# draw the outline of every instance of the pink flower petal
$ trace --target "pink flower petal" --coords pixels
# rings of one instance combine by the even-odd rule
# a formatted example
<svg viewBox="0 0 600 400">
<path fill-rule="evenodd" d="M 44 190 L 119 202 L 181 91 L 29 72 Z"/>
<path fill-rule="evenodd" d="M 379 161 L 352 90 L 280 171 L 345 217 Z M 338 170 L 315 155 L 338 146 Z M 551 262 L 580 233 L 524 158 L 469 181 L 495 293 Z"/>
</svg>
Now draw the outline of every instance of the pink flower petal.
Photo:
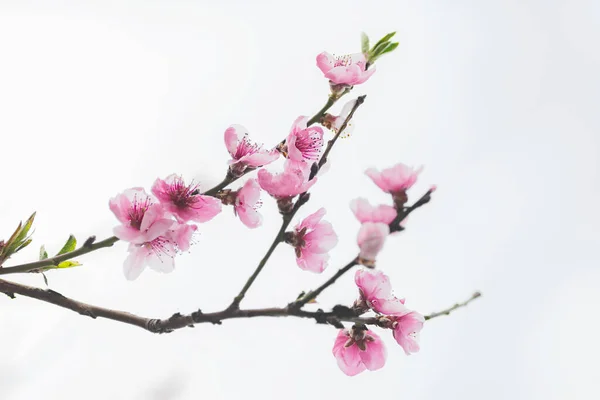
<svg viewBox="0 0 600 400">
<path fill-rule="evenodd" d="M 303 249 L 300 257 L 296 259 L 297 264 L 301 269 L 312 272 L 317 273 L 322 273 L 326 268 L 328 264 L 329 256 L 328 254 L 321 254 L 312 252 L 307 249 Z"/>
<path fill-rule="evenodd" d="M 396 217 L 397 213 L 393 206 L 381 205 L 374 207 L 364 198 L 358 198 L 351 201 L 350 207 L 356 217 L 361 223 L 368 222 L 382 222 L 388 224 Z"/>
<path fill-rule="evenodd" d="M 418 335 L 422 328 L 425 320 L 423 316 L 416 312 L 411 312 L 396 319 L 397 324 L 393 331 L 393 335 L 397 342 L 403 349 L 407 355 L 420 351 L 420 347 L 418 343 Z"/>
<path fill-rule="evenodd" d="M 123 267 L 124 274 L 127 280 L 134 280 L 138 278 L 145 268 L 145 260 L 148 255 L 148 251 L 145 247 L 137 246 L 130 246 L 129 251 L 129 256 L 125 259 Z"/>
<path fill-rule="evenodd" d="M 383 342 L 378 335 L 376 335 L 372 330 L 368 330 L 365 332 L 376 340 L 372 342 L 367 342 L 367 346 L 365 351 L 360 351 L 359 355 L 366 368 L 372 371 L 378 370 L 384 366 L 386 361 L 387 354 L 385 346 Z"/>
<path fill-rule="evenodd" d="M 326 73 L 332 68 L 333 68 L 335 62 L 335 58 L 330 54 L 326 52 L 323 52 L 318 55 L 316 59 L 317 65 L 320 70 L 325 74 Z"/>
<path fill-rule="evenodd" d="M 226 147 L 231 156 L 234 158 L 239 144 L 240 140 L 243 136 L 248 134 L 248 130 L 244 127 L 240 125 L 232 125 L 226 129 L 224 135 L 224 139 Z"/>
<path fill-rule="evenodd" d="M 367 260 L 374 261 L 377 255 L 382 249 L 386 238 L 389 233 L 389 226 L 384 223 L 377 223 L 367 222 L 361 225 L 358 235 L 357 242 L 360 249 L 360 257 Z"/>
</svg>

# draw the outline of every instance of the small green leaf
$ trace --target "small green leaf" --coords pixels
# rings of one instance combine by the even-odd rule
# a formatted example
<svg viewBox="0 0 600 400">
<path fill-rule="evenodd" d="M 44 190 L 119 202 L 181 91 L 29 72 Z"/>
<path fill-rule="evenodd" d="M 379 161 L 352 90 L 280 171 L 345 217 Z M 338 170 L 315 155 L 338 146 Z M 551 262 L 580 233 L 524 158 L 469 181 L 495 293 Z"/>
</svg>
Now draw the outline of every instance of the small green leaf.
<svg viewBox="0 0 600 400">
<path fill-rule="evenodd" d="M 48 280 L 45 274 L 43 273 L 45 272 L 41 272 L 42 275 L 45 283 L 47 287 L 48 285 L 49 287 L 48 283 Z"/>
<path fill-rule="evenodd" d="M 369 39 L 367 35 L 363 32 L 362 34 L 361 32 L 361 49 L 363 54 L 368 54 L 370 48 L 369 45 Z"/>
<path fill-rule="evenodd" d="M 374 49 L 379 46 L 390 40 L 396 33 L 395 31 L 390 33 L 389 33 L 382 38 L 377 42 L 373 48 Z"/>
<path fill-rule="evenodd" d="M 32 225 L 35 218 L 36 212 L 34 212 L 28 219 L 23 227 L 21 228 L 19 233 L 16 239 L 16 242 L 22 242 L 26 237 Z"/>
<path fill-rule="evenodd" d="M 43 260 L 48 258 L 48 254 L 46 250 L 44 245 L 42 245 L 40 249 L 39 256 L 39 260 Z"/>
<path fill-rule="evenodd" d="M 21 243 L 15 250 L 15 252 L 17 252 L 28 246 L 32 241 L 32 239 L 28 239 Z"/>
<path fill-rule="evenodd" d="M 83 265 L 82 264 L 76 261 L 64 261 L 60 263 L 56 267 L 56 268 L 61 269 L 66 268 L 70 268 L 75 267 Z"/>
<path fill-rule="evenodd" d="M 77 243 L 76 238 L 72 235 L 70 235 L 67 241 L 60 251 L 56 254 L 59 255 L 64 254 L 71 251 L 75 250 Z"/>
<path fill-rule="evenodd" d="M 393 43 L 388 44 L 388 46 L 381 51 L 380 55 L 382 55 L 386 53 L 388 53 L 394 50 L 398 47 L 399 43 L 397 42 Z"/>
</svg>

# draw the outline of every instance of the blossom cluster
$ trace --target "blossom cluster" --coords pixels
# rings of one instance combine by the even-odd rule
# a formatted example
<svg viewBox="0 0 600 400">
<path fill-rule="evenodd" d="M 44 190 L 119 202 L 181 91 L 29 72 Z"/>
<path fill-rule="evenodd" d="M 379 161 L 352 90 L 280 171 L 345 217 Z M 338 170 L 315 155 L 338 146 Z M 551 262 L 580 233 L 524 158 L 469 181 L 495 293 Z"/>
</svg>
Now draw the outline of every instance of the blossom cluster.
<svg viewBox="0 0 600 400">
<path fill-rule="evenodd" d="M 284 229 L 293 218 L 297 209 L 307 201 L 306 193 L 320 178 L 327 163 L 323 158 L 325 143 L 323 127 L 337 134 L 348 134 L 352 127 L 349 121 L 357 105 L 357 100 L 352 100 L 345 105 L 337 117 L 324 112 L 312 119 L 300 115 L 293 123 L 284 141 L 269 150 L 251 140 L 248 130 L 241 125 L 232 125 L 224 131 L 224 143 L 230 157 L 225 185 L 202 193 L 197 183 L 186 184 L 181 176 L 173 174 L 164 179 L 156 179 L 149 193 L 139 187 L 128 189 L 110 200 L 109 205 L 120 224 L 114 228 L 115 237 L 129 243 L 124 269 L 126 279 L 137 279 L 146 266 L 161 272 L 173 272 L 175 255 L 188 250 L 201 224 L 210 221 L 221 212 L 223 206 L 232 206 L 234 213 L 246 227 L 254 229 L 261 225 L 262 217 L 258 210 L 262 203 L 261 192 L 265 191 L 276 201 L 279 212 L 284 216 Z M 355 262 L 365 267 L 356 272 L 355 279 L 360 295 L 351 308 L 357 317 L 369 312 L 375 313 L 375 326 L 391 330 L 394 338 L 407 354 L 419 351 L 418 336 L 425 320 L 422 315 L 407 308 L 404 299 L 394 297 L 389 279 L 383 272 L 374 269 L 377 256 L 382 249 L 387 237 L 405 222 L 407 192 L 415 183 L 420 171 L 400 163 L 382 171 L 368 169 L 366 173 L 380 189 L 391 195 L 391 204 L 371 205 L 367 199 L 361 197 L 350 201 L 350 208 L 361 225 L 356 236 L 359 252 Z M 330 251 L 339 241 L 331 223 L 323 220 L 327 210 L 320 208 L 299 222 L 275 241 L 285 242 L 294 249 L 297 266 L 303 270 L 321 274 L 328 265 Z M 355 324 L 351 329 L 340 329 L 332 351 L 341 370 L 348 375 L 355 375 L 365 370 L 377 370 L 385 365 L 386 349 L 381 338 L 364 324 Z M 396 47 L 383 39 L 372 49 L 363 53 L 336 57 L 326 52 L 319 54 L 316 59 L 317 66 L 328 80 L 331 89 L 330 100 L 336 101 L 354 86 L 365 82 L 376 72 L 372 62 L 386 51 L 381 45 Z M 224 189 L 228 184 L 257 169 L 256 178 L 249 178 L 238 190 Z M 279 171 L 264 167 L 284 158 L 283 167 Z"/>
<path fill-rule="evenodd" d="M 407 355 L 419 351 L 418 336 L 425 320 L 421 314 L 410 310 L 404 305 L 405 300 L 396 298 L 393 294 L 389 278 L 382 272 L 377 270 L 361 269 L 355 273 L 355 282 L 359 289 L 359 299 L 354 302 L 354 309 L 358 315 L 370 310 L 377 313 L 379 326 L 392 330 L 393 337 L 403 349 Z M 367 369 L 373 371 L 383 367 L 386 360 L 386 348 L 380 337 L 363 325 L 356 325 L 350 329 L 341 329 L 336 338 L 333 349 L 333 353 L 341 370 L 350 377 Z"/>
</svg>

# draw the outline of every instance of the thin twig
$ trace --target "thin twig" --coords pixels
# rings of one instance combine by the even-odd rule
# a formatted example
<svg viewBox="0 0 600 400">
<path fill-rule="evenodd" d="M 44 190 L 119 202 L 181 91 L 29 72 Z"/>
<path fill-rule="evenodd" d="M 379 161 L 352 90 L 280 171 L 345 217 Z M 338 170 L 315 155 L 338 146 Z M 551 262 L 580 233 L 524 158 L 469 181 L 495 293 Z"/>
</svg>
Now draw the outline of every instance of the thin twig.
<svg viewBox="0 0 600 400">
<path fill-rule="evenodd" d="M 289 225 L 293 216 L 294 215 L 284 215 L 282 224 L 276 236 L 271 245 L 253 273 L 249 278 L 239 293 L 234 299 L 228 309 L 238 309 L 241 302 L 245 296 L 245 295 L 264 267 L 277 246 L 284 238 L 285 231 Z"/>
<path fill-rule="evenodd" d="M 89 240 L 86 241 L 83 246 L 75 250 L 53 257 L 42 260 L 14 266 L 0 268 L 0 275 L 15 273 L 21 273 L 33 271 L 52 265 L 56 266 L 60 263 L 85 254 L 92 252 L 101 248 L 111 247 L 116 242 L 120 240 L 118 238 L 113 236 L 99 242 L 94 243 Z"/>
<path fill-rule="evenodd" d="M 5 293 L 12 296 L 16 294 L 53 304 L 92 318 L 103 318 L 139 327 L 153 333 L 165 333 L 202 323 L 222 324 L 222 320 L 261 317 L 295 317 L 313 319 L 318 323 L 331 325 L 339 328 L 340 321 L 344 321 L 368 325 L 377 325 L 379 320 L 375 317 L 357 317 L 348 312 L 349 308 L 336 306 L 333 311 L 327 312 L 319 310 L 313 312 L 286 307 L 282 308 L 269 308 L 241 310 L 228 308 L 222 311 L 203 314 L 200 310 L 187 315 L 176 313 L 165 319 L 159 319 L 147 318 L 126 312 L 104 308 L 82 302 L 66 297 L 59 293 L 49 289 L 42 289 L 0 279 L 0 293 Z M 426 316 L 426 320 L 442 315 L 446 315 L 455 310 L 466 305 L 481 295 L 477 293 L 464 303 L 457 304 L 444 311 Z"/>
<path fill-rule="evenodd" d="M 273 241 L 271 245 L 253 273 L 249 278 L 240 292 L 234 299 L 228 308 L 232 310 L 238 309 L 240 304 L 246 293 L 254 282 L 264 267 L 277 246 L 284 239 L 285 231 L 291 222 L 294 216 L 301 206 L 305 204 L 308 200 L 308 193 L 304 192 L 299 195 L 293 208 L 290 213 L 283 216 L 282 226 Z M 343 133 L 358 107 L 365 102 L 366 94 L 358 98 L 354 106 L 333 138 L 329 141 L 323 154 L 318 164 L 314 176 L 326 162 L 326 158 L 330 152 L 338 137 Z"/>
<path fill-rule="evenodd" d="M 461 303 L 458 303 L 446 309 L 439 312 L 435 312 L 425 316 L 425 319 L 428 320 L 441 316 L 446 315 L 448 315 L 453 311 L 459 308 L 467 306 L 469 303 L 478 298 L 482 296 L 480 292 L 475 292 L 469 299 Z"/>
</svg>

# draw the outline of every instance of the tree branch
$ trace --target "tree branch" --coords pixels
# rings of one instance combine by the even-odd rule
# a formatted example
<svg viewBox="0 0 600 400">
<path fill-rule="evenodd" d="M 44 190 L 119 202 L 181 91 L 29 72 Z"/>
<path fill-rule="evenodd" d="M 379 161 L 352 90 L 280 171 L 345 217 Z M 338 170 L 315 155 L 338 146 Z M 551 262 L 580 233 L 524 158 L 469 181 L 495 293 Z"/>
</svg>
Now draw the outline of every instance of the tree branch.
<svg viewBox="0 0 600 400">
<path fill-rule="evenodd" d="M 480 292 L 475 292 L 469 299 L 461 303 L 458 303 L 446 309 L 439 312 L 435 312 L 425 316 L 425 319 L 428 320 L 444 315 L 448 315 L 455 310 L 459 308 L 467 306 L 469 303 L 478 298 L 482 296 Z"/>
<path fill-rule="evenodd" d="M 260 317 L 295 317 L 313 319 L 318 323 L 331 325 L 340 328 L 340 321 L 344 321 L 369 325 L 377 325 L 379 320 L 375 317 L 358 317 L 352 314 L 349 308 L 342 306 L 336 306 L 331 312 L 325 312 L 321 310 L 314 311 L 308 311 L 286 307 L 282 308 L 269 308 L 241 310 L 228 308 L 222 311 L 204 314 L 199 310 L 187 315 L 176 313 L 165 319 L 158 319 L 148 318 L 121 311 L 104 308 L 85 303 L 66 297 L 59 293 L 49 289 L 42 289 L 0 279 L 0 292 L 14 296 L 16 294 L 53 304 L 92 318 L 103 318 L 135 326 L 153 333 L 167 333 L 179 329 L 203 323 L 221 324 L 223 320 Z M 426 321 L 441 315 L 446 315 L 455 310 L 466 305 L 481 295 L 478 291 L 466 302 L 457 304 L 443 311 L 426 316 Z"/>
<path fill-rule="evenodd" d="M 113 236 L 99 242 L 94 243 L 94 237 L 90 237 L 79 249 L 53 257 L 47 259 L 9 267 L 0 267 L 0 275 L 15 273 L 32 272 L 47 266 L 57 266 L 60 262 L 69 260 L 76 257 L 92 252 L 101 248 L 110 247 L 120 239 Z"/>
</svg>

